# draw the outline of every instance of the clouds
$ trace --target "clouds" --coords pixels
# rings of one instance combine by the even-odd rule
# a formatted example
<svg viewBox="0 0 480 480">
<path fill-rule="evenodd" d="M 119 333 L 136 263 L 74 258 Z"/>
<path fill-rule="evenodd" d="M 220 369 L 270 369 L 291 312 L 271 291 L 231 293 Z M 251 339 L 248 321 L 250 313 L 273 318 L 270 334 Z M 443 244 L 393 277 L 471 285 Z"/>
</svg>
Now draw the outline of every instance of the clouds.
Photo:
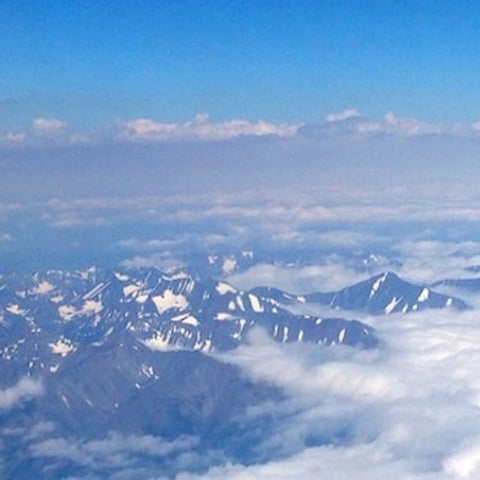
<svg viewBox="0 0 480 480">
<path fill-rule="evenodd" d="M 111 142 L 167 142 L 226 141 L 241 137 L 291 137 L 295 136 L 300 126 L 299 124 L 276 123 L 260 120 L 254 122 L 244 119 L 232 119 L 221 122 L 212 122 L 207 114 L 198 114 L 191 120 L 183 122 L 166 122 L 154 119 L 141 117 L 123 121 L 119 120 L 110 125 L 96 131 L 90 130 L 78 130 L 70 127 L 66 121 L 56 118 L 47 118 L 41 117 L 34 119 L 29 130 L 6 130 L 0 133 L 0 142 L 6 145 L 35 145 L 53 141 L 60 145 L 85 144 Z"/>
<path fill-rule="evenodd" d="M 211 123 L 208 116 L 209 115 L 201 114 L 196 116 L 193 120 L 182 123 L 165 123 L 159 122 L 149 119 L 141 118 L 130 120 L 124 123 L 121 138 L 134 141 L 139 140 L 159 141 L 182 140 L 226 140 L 242 136 L 255 136 L 257 137 L 275 135 L 276 136 L 291 136 L 295 135 L 299 125 L 278 124 L 271 123 L 261 120 L 257 122 L 253 123 L 246 120 L 235 119 L 219 123 Z"/>
<path fill-rule="evenodd" d="M 9 409 L 14 407 L 21 402 L 39 395 L 43 392 L 43 388 L 41 382 L 25 377 L 20 380 L 17 384 L 12 387 L 0 390 L 0 409 Z"/>
<path fill-rule="evenodd" d="M 171 455 L 178 455 L 183 452 L 192 450 L 199 441 L 193 437 L 179 437 L 171 441 L 149 435 L 123 435 L 111 431 L 105 438 L 86 441 L 71 442 L 63 438 L 48 438 L 34 444 L 31 449 L 33 456 L 69 460 L 79 465 L 88 467 L 94 471 L 109 472 L 141 465 L 140 458 L 145 457 L 156 457 L 162 459 Z"/>
<path fill-rule="evenodd" d="M 38 117 L 33 120 L 29 128 L 22 130 L 19 129 L 0 131 L 0 146 L 20 147 L 31 146 L 54 145 L 60 146 L 81 143 L 88 140 L 86 136 L 74 131 L 70 130 L 66 121 L 56 118 L 50 118 Z"/>
<path fill-rule="evenodd" d="M 55 118 L 38 118 L 33 121 L 33 129 L 36 134 L 43 135 L 52 135 L 57 133 L 67 127 L 66 122 Z"/>
<path fill-rule="evenodd" d="M 334 228 L 317 235 L 316 242 L 332 246 L 352 247 L 374 239 L 366 232 L 339 230 L 335 227 L 343 222 L 370 223 L 394 222 L 399 223 L 412 221 L 423 222 L 445 222 L 452 221 L 475 222 L 480 219 L 480 209 L 456 202 L 452 202 L 446 197 L 440 203 L 418 207 L 422 200 L 418 198 L 411 199 L 407 191 L 393 196 L 379 192 L 376 199 L 357 203 L 346 194 L 342 200 L 338 200 L 334 194 L 330 196 L 328 191 L 323 191 L 323 202 L 315 197 L 314 192 L 308 201 L 300 201 L 294 192 L 282 191 L 272 188 L 251 196 L 247 201 L 235 192 L 218 195 L 212 194 L 209 198 L 187 193 L 180 200 L 176 195 L 114 198 L 103 197 L 68 200 L 52 199 L 46 203 L 45 219 L 58 227 L 84 224 L 101 225 L 135 217 L 154 222 L 174 222 L 187 224 L 217 222 L 245 224 L 257 223 L 263 230 L 269 229 L 278 235 L 278 240 L 296 234 L 292 227 L 301 227 L 305 238 L 308 229 L 320 224 L 334 225 Z"/>
<path fill-rule="evenodd" d="M 337 479 L 408 478 L 420 480 L 448 480 L 475 479 L 480 470 L 478 430 L 480 426 L 480 385 L 476 372 L 480 363 L 479 330 L 476 312 L 457 314 L 454 319 L 449 312 L 426 313 L 375 319 L 375 326 L 385 344 L 375 352 L 360 352 L 346 348 L 329 349 L 299 348 L 295 345 L 280 345 L 272 343 L 257 332 L 252 337 L 250 346 L 241 348 L 223 359 L 237 363 L 251 378 L 268 381 L 283 388 L 289 395 L 286 401 L 270 407 L 270 414 L 276 418 L 276 429 L 267 433 L 259 448 L 267 459 L 260 464 L 246 466 L 235 464 L 213 467 L 204 475 L 185 474 L 177 476 L 178 480 L 198 478 L 230 478 L 248 480 L 264 475 L 279 478 L 314 478 Z"/>
<path fill-rule="evenodd" d="M 414 473 L 409 470 L 408 465 L 401 461 L 391 459 L 388 452 L 378 449 L 373 446 L 364 445 L 357 447 L 343 448 L 319 447 L 307 448 L 298 455 L 260 465 L 243 466 L 230 464 L 222 467 L 212 467 L 205 476 L 190 474 L 179 474 L 175 480 L 190 480 L 202 478 L 207 478 L 213 480 L 222 480 L 226 478 L 230 480 L 251 480 L 261 478 L 273 478 L 281 480 L 292 480 L 297 478 L 331 480 L 351 480 L 352 478 L 362 480 L 382 480 L 386 478 L 417 480 L 446 480 L 446 476 L 439 476 L 438 472 L 432 473 Z"/>
<path fill-rule="evenodd" d="M 442 241 L 430 238 L 429 239 L 407 240 L 395 246 L 395 250 L 400 253 L 403 263 L 399 273 L 406 278 L 416 282 L 427 283 L 431 283 L 444 278 L 463 278 L 474 275 L 465 269 L 474 265 L 480 264 L 480 243 L 473 241 Z"/>
<path fill-rule="evenodd" d="M 355 109 L 348 109 L 341 111 L 333 113 L 332 113 L 326 116 L 325 121 L 327 123 L 337 122 L 345 120 L 352 118 L 360 117 L 360 113 Z"/>
<path fill-rule="evenodd" d="M 94 131 L 83 131 L 59 118 L 38 117 L 28 130 L 2 132 L 1 151 L 2 194 L 17 197 L 103 197 L 114 198 L 156 196 L 166 193 L 189 197 L 192 193 L 240 195 L 247 191 L 257 198 L 257 202 L 238 204 L 213 202 L 204 209 L 196 209 L 189 205 L 176 213 L 179 220 L 236 216 L 246 218 L 274 218 L 292 222 L 405 220 L 479 220 L 480 214 L 475 202 L 476 195 L 475 182 L 480 180 L 476 163 L 480 149 L 479 133 L 467 126 L 460 128 L 439 126 L 389 113 L 382 119 L 371 119 L 352 109 L 329 115 L 323 124 L 305 125 L 243 119 L 213 121 L 203 114 L 186 121 L 166 121 L 159 118 L 142 117 L 120 120 Z M 467 185 L 464 178 L 473 179 Z"/>
<path fill-rule="evenodd" d="M 79 129 L 62 119 L 51 117 L 34 118 L 29 128 L 4 129 L 0 134 L 0 146 L 41 145 L 47 142 L 59 145 L 90 144 L 137 142 L 159 143 L 180 142 L 228 142 L 238 138 L 247 137 L 252 139 L 264 137 L 295 140 L 302 143 L 307 139 L 331 139 L 336 137 L 340 140 L 346 137 L 366 141 L 370 139 L 387 135 L 392 138 L 418 138 L 434 136 L 448 137 L 462 140 L 478 138 L 479 122 L 475 122 L 470 125 L 430 123 L 411 117 L 401 117 L 392 112 L 388 112 L 380 119 L 371 118 L 362 114 L 358 110 L 350 108 L 327 115 L 323 123 L 290 123 L 234 118 L 213 122 L 207 113 L 198 114 L 192 119 L 184 121 L 165 121 L 160 118 L 142 117 L 119 119 L 96 129 Z"/>
<path fill-rule="evenodd" d="M 239 288 L 246 290 L 259 286 L 270 286 L 279 288 L 291 293 L 297 293 L 299 294 L 317 291 L 327 291 L 339 288 L 343 288 L 345 285 L 352 284 L 365 279 L 365 273 L 360 273 L 353 268 L 346 265 L 342 259 L 327 259 L 323 264 L 289 267 L 280 265 L 268 264 L 258 264 L 243 272 L 235 274 L 229 277 L 228 281 Z"/>
<path fill-rule="evenodd" d="M 413 118 L 404 118 L 396 116 L 393 112 L 387 112 L 382 121 L 376 121 L 366 120 L 358 122 L 356 130 L 359 134 L 367 135 L 384 134 L 403 136 L 414 136 L 437 135 L 444 133 L 449 133 L 448 129 L 442 129 L 442 127 L 420 121 Z"/>
</svg>

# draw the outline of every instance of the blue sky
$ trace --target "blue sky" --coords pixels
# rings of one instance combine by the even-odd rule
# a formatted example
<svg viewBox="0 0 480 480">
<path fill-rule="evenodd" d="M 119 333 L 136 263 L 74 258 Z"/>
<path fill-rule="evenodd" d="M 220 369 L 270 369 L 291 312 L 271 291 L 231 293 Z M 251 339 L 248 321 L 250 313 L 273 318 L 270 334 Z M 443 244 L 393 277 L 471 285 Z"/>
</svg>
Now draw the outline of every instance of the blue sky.
<svg viewBox="0 0 480 480">
<path fill-rule="evenodd" d="M 72 125 L 89 128 L 109 125 L 117 118 L 145 117 L 177 122 L 186 120 L 201 112 L 207 112 L 215 119 L 245 118 L 251 120 L 265 119 L 276 122 L 317 122 L 333 111 L 355 108 L 371 116 L 383 115 L 387 111 L 428 121 L 472 123 L 480 118 L 473 99 L 480 94 L 480 54 L 480 7 L 477 2 L 368 0 L 302 1 L 106 1 L 90 2 L 74 0 L 15 1 L 7 0 L 0 3 L 1 32 L 0 127 L 22 128 L 37 117 L 60 118 Z"/>
<path fill-rule="evenodd" d="M 335 229 L 356 231 L 361 223 L 378 222 L 391 225 L 403 223 L 441 224 L 440 237 L 477 235 L 480 171 L 480 109 L 476 100 L 480 95 L 480 7 L 475 2 L 366 0 L 306 1 L 59 1 L 7 1 L 0 2 L 0 264 L 15 266 L 48 259 L 49 265 L 60 263 L 61 251 L 86 265 L 123 252 L 111 249 L 115 242 L 135 237 L 175 236 L 198 235 L 228 230 L 227 241 L 242 244 L 269 226 L 263 238 L 303 238 L 297 229 Z"/>
</svg>

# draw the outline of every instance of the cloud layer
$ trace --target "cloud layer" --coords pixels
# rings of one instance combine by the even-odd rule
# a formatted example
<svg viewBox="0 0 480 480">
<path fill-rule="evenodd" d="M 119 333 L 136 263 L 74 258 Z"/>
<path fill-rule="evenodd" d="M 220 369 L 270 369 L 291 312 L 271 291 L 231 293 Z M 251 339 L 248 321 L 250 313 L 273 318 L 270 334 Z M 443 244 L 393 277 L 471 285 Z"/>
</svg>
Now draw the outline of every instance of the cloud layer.
<svg viewBox="0 0 480 480">
<path fill-rule="evenodd" d="M 477 374 L 480 357 L 478 342 L 480 334 L 476 313 L 464 313 L 453 318 L 449 313 L 426 314 L 377 320 L 376 326 L 385 343 L 380 351 L 367 353 L 344 349 L 302 350 L 297 347 L 274 344 L 257 332 L 250 347 L 243 347 L 226 358 L 241 366 L 252 378 L 266 380 L 284 388 L 291 395 L 284 404 L 271 406 L 271 415 L 276 417 L 278 426 L 264 441 L 260 448 L 269 460 L 262 464 L 247 466 L 233 464 L 213 467 L 204 475 L 182 474 L 176 480 L 199 478 L 229 478 L 247 480 L 264 476 L 279 478 L 369 479 L 394 478 L 453 480 L 476 479 L 480 473 L 480 385 Z M 277 452 L 282 452 L 282 458 L 277 458 Z"/>
<path fill-rule="evenodd" d="M 184 123 L 165 123 L 159 122 L 149 119 L 141 118 L 130 120 L 124 123 L 122 129 L 121 138 L 134 141 L 139 140 L 159 141 L 182 140 L 226 140 L 242 136 L 256 136 L 256 137 L 273 135 L 280 136 L 291 136 L 295 135 L 298 129 L 299 125 L 277 124 L 261 121 L 253 123 L 246 120 L 235 119 L 219 123 L 210 123 L 208 115 L 202 114 L 196 116 L 192 121 L 188 121 Z"/>
<path fill-rule="evenodd" d="M 452 124 L 434 124 L 410 117 L 401 117 L 392 112 L 388 112 L 380 119 L 373 119 L 363 115 L 358 110 L 351 108 L 345 110 L 328 114 L 323 122 L 317 124 L 287 123 L 277 123 L 264 120 L 251 121 L 237 118 L 216 122 L 211 121 L 207 113 L 198 114 L 193 119 L 182 122 L 170 122 L 144 117 L 116 121 L 111 125 L 95 130 L 79 130 L 72 127 L 63 119 L 40 117 L 33 119 L 30 129 L 4 129 L 0 134 L 0 144 L 10 145 L 41 144 L 46 141 L 60 144 L 95 143 L 109 141 L 131 142 L 226 141 L 241 137 L 276 137 L 280 138 L 299 137 L 328 137 L 333 134 L 366 138 L 387 135 L 397 137 L 447 136 L 455 138 L 478 138 L 480 121 L 470 125 Z"/>
</svg>

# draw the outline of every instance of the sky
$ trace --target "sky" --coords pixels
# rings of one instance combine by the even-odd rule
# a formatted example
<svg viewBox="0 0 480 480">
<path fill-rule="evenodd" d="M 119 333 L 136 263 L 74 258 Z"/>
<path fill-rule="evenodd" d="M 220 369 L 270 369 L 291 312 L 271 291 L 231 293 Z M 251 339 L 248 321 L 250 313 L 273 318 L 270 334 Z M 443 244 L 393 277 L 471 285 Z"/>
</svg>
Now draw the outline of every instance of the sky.
<svg viewBox="0 0 480 480">
<path fill-rule="evenodd" d="M 161 1 L 145 0 L 140 3 L 127 0 L 97 2 L 49 0 L 38 2 L 5 0 L 0 3 L 1 32 L 0 126 L 7 128 L 24 128 L 36 118 L 58 118 L 80 128 L 105 128 L 116 120 L 143 117 L 172 122 L 185 121 L 206 112 L 219 121 L 240 117 L 252 121 L 263 119 L 278 123 L 316 123 L 332 112 L 354 108 L 376 118 L 388 111 L 430 122 L 472 123 L 480 119 L 472 99 L 478 95 L 480 8 L 476 2 L 370 0 L 311 1 Z"/>
<path fill-rule="evenodd" d="M 476 107 L 480 61 L 478 53 L 480 8 L 475 2 L 421 1 L 202 1 L 69 1 L 49 0 L 41 1 L 0 1 L 0 258 L 3 268 L 38 263 L 40 258 L 62 265 L 69 247 L 84 264 L 110 258 L 109 262 L 122 261 L 113 245 L 133 239 L 142 243 L 165 239 L 176 242 L 222 235 L 238 247 L 258 238 L 290 240 L 297 246 L 331 230 L 340 232 L 340 248 L 347 232 L 372 229 L 381 236 L 386 224 L 411 223 L 404 231 L 428 232 L 426 223 L 434 223 L 442 241 L 475 240 L 479 209 L 480 112 Z M 397 228 L 396 244 L 405 241 L 404 234 Z M 439 239 L 419 234 L 418 241 Z"/>
</svg>

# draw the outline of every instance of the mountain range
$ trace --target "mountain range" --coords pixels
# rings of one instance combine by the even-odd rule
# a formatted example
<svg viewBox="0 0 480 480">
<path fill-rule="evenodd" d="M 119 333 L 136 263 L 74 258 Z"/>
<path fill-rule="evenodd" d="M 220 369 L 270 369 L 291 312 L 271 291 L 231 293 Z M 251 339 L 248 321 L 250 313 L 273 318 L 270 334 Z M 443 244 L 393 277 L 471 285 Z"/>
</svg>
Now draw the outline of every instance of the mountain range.
<svg viewBox="0 0 480 480">
<path fill-rule="evenodd" d="M 341 309 L 368 313 L 374 315 L 387 315 L 395 313 L 407 313 L 427 309 L 450 308 L 458 310 L 465 310 L 471 308 L 462 299 L 436 292 L 430 286 L 413 284 L 402 279 L 393 272 L 388 271 L 374 276 L 366 280 L 336 291 L 324 292 L 314 292 L 300 295 L 296 295 L 277 289 L 269 287 L 257 287 L 252 290 L 254 294 L 267 301 L 284 305 L 291 305 L 299 303 L 309 303 L 328 306 L 336 310 Z"/>
<path fill-rule="evenodd" d="M 50 478 L 151 478 L 161 472 L 162 478 L 174 478 L 176 471 L 199 471 L 211 464 L 233 459 L 243 463 L 261 461 L 260 442 L 274 422 L 269 405 L 285 397 L 285 393 L 268 384 L 247 379 L 237 366 L 218 360 L 215 355 L 236 348 L 247 342 L 254 328 L 261 329 L 273 340 L 280 343 L 308 343 L 331 348 L 339 345 L 361 349 L 372 349 L 381 345 L 375 329 L 362 322 L 337 316 L 327 318 L 293 313 L 288 306 L 305 303 L 329 305 L 338 313 L 339 309 L 385 314 L 433 308 L 468 309 L 462 300 L 433 292 L 428 287 L 411 284 L 388 272 L 335 292 L 294 295 L 266 286 L 243 291 L 222 280 L 183 272 L 167 273 L 154 269 L 117 269 L 113 271 L 91 268 L 83 271 L 50 270 L 27 274 L 7 274 L 0 277 L 0 436 L 4 439 L 0 453 L 0 478 L 11 479 Z"/>
</svg>

